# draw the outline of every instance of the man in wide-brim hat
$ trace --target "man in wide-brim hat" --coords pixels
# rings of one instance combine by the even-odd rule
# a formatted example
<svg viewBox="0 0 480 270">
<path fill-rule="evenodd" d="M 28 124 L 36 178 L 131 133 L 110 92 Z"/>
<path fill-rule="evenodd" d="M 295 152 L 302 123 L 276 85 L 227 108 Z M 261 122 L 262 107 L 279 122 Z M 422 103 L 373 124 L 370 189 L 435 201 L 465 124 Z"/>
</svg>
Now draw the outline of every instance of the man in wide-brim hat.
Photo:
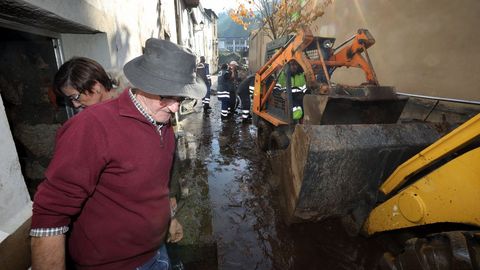
<svg viewBox="0 0 480 270">
<path fill-rule="evenodd" d="M 65 265 L 65 233 L 70 230 L 68 242 L 68 252 L 76 268 L 93 270 L 120 269 L 144 269 L 141 267 L 152 267 L 156 269 L 168 269 L 169 262 L 164 243 L 167 237 L 170 222 L 174 217 L 175 211 L 170 207 L 168 186 L 175 148 L 175 138 L 170 122 L 171 115 L 178 110 L 181 100 L 186 97 L 201 98 L 206 94 L 206 85 L 195 76 L 196 58 L 189 50 L 167 41 L 149 38 L 146 43 L 144 54 L 125 64 L 124 73 L 134 87 L 126 90 L 116 99 L 89 107 L 68 121 L 58 132 L 54 156 L 46 172 L 46 179 L 39 187 L 34 200 L 32 226 L 37 234 L 32 236 L 32 264 L 34 269 L 63 269 Z M 181 227 L 174 227 L 168 239 L 173 242 L 178 241 L 182 235 Z"/>
</svg>

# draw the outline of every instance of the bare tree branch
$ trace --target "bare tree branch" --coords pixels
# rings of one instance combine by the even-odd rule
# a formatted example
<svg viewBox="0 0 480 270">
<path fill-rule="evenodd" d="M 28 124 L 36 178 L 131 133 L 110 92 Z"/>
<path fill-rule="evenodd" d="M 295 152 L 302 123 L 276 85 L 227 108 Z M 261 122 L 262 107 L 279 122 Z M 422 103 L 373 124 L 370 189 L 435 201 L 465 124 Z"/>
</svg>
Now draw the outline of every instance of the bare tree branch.
<svg viewBox="0 0 480 270">
<path fill-rule="evenodd" d="M 233 21 L 241 25 L 246 29 L 254 22 L 257 26 L 264 29 L 269 37 L 273 39 L 290 34 L 295 33 L 298 29 L 309 26 L 315 20 L 323 15 L 327 6 L 331 4 L 334 0 L 243 0 L 236 9 L 230 11 L 229 14 Z"/>
</svg>

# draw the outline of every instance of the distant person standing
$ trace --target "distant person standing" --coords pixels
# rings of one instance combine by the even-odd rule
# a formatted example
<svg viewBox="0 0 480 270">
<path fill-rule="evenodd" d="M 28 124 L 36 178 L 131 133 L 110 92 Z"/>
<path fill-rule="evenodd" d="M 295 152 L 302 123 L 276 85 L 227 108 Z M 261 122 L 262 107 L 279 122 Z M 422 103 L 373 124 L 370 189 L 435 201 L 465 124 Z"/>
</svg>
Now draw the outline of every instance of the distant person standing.
<svg viewBox="0 0 480 270">
<path fill-rule="evenodd" d="M 231 81 L 231 73 L 227 64 L 223 64 L 218 74 L 218 79 L 217 96 L 218 98 L 221 103 L 221 119 L 227 119 L 229 115 L 230 107 L 230 89 L 233 87 Z"/>
<path fill-rule="evenodd" d="M 241 106 L 242 112 L 241 116 L 242 120 L 243 123 L 247 123 L 251 121 L 252 117 L 250 113 L 251 101 L 250 93 L 254 86 L 255 76 L 256 75 L 251 75 L 247 77 L 239 84 L 237 93 L 240 98 L 241 102 Z M 252 93 L 253 95 L 253 90 Z"/>
<path fill-rule="evenodd" d="M 209 69 L 209 64 L 205 62 L 205 57 L 201 55 L 200 60 L 200 61 L 197 65 L 196 70 L 197 68 L 197 76 L 201 78 L 205 83 L 207 87 L 207 92 L 205 96 L 202 100 L 203 108 L 204 108 L 204 112 L 208 112 L 211 110 L 210 105 L 211 82 L 211 79 Z"/>
<path fill-rule="evenodd" d="M 231 61 L 229 64 L 229 71 L 230 75 L 228 79 L 229 83 L 229 91 L 230 99 L 229 104 L 230 102 L 229 108 L 229 112 L 232 116 L 235 112 L 236 106 L 236 98 L 237 86 L 239 81 L 238 70 L 239 64 L 235 61 Z"/>
</svg>

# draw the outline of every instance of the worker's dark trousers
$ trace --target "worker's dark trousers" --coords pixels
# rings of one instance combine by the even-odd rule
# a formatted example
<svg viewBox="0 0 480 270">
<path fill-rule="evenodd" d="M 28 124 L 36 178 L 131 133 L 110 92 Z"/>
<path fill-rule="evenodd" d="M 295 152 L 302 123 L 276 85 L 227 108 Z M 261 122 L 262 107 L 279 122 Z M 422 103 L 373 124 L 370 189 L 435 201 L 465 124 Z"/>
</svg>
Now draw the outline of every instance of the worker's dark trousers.
<svg viewBox="0 0 480 270">
<path fill-rule="evenodd" d="M 221 103 L 221 115 L 223 119 L 229 115 L 230 107 L 230 95 L 229 91 L 220 91 L 217 93 L 217 97 L 218 99 Z"/>
<path fill-rule="evenodd" d="M 207 90 L 206 94 L 202 100 L 202 102 L 203 106 L 208 107 L 209 107 L 210 102 L 210 98 L 211 88 L 207 83 Z"/>
<path fill-rule="evenodd" d="M 244 119 L 248 119 L 250 116 L 250 111 L 251 103 L 250 94 L 247 88 L 246 91 L 239 91 L 238 95 L 239 95 L 241 101 L 242 117 Z M 240 88 L 239 90 L 241 90 Z"/>
<path fill-rule="evenodd" d="M 230 91 L 229 96 L 229 107 L 228 105 L 229 109 L 228 108 L 229 112 L 233 114 L 234 113 L 236 109 L 235 105 L 236 101 L 236 93 L 234 89 Z"/>
<path fill-rule="evenodd" d="M 223 118 L 228 117 L 231 113 L 232 108 L 231 105 L 230 101 L 230 97 L 226 97 L 222 98 L 219 98 L 219 99 L 221 103 L 221 117 Z"/>
<path fill-rule="evenodd" d="M 242 107 L 241 105 L 242 113 L 242 119 L 247 119 L 251 118 L 250 110 L 251 104 L 251 100 L 250 96 L 253 95 L 254 86 L 254 82 L 255 76 L 251 75 L 242 81 L 238 86 L 238 95 L 241 101 Z"/>
</svg>

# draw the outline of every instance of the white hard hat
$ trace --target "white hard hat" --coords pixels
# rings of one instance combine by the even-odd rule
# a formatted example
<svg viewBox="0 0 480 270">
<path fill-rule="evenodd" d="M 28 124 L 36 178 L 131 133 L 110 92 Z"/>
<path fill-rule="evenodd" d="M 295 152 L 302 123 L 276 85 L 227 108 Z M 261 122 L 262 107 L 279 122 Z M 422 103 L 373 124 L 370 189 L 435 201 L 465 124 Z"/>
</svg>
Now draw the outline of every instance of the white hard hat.
<svg viewBox="0 0 480 270">
<path fill-rule="evenodd" d="M 236 61 L 232 61 L 228 64 L 231 65 L 239 66 L 237 62 Z"/>
</svg>

